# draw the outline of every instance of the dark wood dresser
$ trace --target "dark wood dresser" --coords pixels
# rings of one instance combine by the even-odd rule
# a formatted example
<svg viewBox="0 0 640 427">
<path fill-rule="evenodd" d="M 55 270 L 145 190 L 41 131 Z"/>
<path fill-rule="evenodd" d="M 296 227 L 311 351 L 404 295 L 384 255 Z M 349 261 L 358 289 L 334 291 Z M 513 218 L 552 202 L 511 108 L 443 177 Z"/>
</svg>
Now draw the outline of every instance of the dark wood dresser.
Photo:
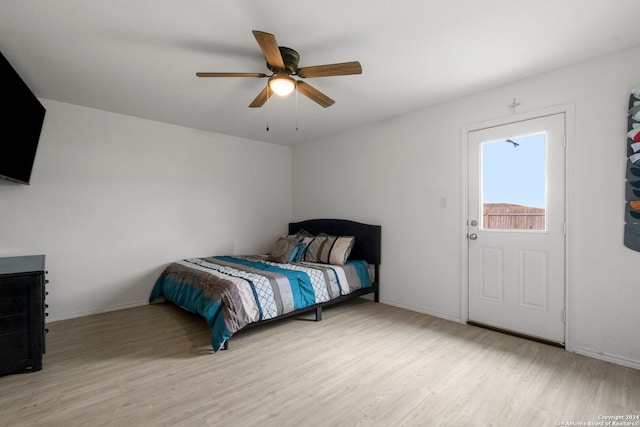
<svg viewBox="0 0 640 427">
<path fill-rule="evenodd" d="M 0 375 L 26 370 L 37 371 L 42 369 L 42 356 L 45 351 L 45 307 L 46 284 L 45 255 L 0 257 Z"/>
</svg>

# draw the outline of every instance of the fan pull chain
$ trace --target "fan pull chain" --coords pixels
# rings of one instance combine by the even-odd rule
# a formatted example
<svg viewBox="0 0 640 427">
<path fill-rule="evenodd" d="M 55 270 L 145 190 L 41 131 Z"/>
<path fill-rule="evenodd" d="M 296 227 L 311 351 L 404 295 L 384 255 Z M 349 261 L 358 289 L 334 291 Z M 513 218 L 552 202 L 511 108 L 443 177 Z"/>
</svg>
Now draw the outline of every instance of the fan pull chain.
<svg viewBox="0 0 640 427">
<path fill-rule="evenodd" d="M 298 102 L 298 92 L 296 89 L 295 94 L 295 99 L 296 117 L 296 131 L 300 130 L 299 129 L 299 121 Z"/>
</svg>

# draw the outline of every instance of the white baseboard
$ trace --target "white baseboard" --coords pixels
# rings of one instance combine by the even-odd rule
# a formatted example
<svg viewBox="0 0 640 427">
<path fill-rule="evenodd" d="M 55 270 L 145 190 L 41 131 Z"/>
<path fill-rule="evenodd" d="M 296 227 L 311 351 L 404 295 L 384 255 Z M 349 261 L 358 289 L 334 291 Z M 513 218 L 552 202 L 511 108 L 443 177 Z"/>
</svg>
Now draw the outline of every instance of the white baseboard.
<svg viewBox="0 0 640 427">
<path fill-rule="evenodd" d="M 595 350 L 585 347 L 577 346 L 573 346 L 573 352 L 586 356 L 597 359 L 632 368 L 640 370 L 640 360 L 636 360 L 616 355 Z"/>
<path fill-rule="evenodd" d="M 605 353 L 585 347 L 575 346 L 571 349 L 566 350 L 589 357 L 640 370 L 640 360 L 632 359 L 608 353 Z M 381 299 L 381 302 L 390 305 L 425 314 L 459 323 L 465 323 L 460 318 L 428 310 L 410 305 L 387 299 Z"/>
<path fill-rule="evenodd" d="M 402 303 L 392 300 L 384 298 L 381 298 L 379 302 L 389 305 L 401 308 L 420 313 L 429 315 L 451 321 L 458 323 L 464 323 L 460 317 L 453 316 L 445 314 L 424 309 L 424 308 L 414 306 L 407 304 Z"/>
<path fill-rule="evenodd" d="M 86 311 L 73 313 L 69 313 L 55 316 L 48 316 L 46 319 L 46 323 L 49 323 L 64 320 L 98 314 L 122 310 L 141 306 L 150 304 L 147 300 L 144 301 L 136 302 L 114 306 L 112 306 Z"/>
</svg>

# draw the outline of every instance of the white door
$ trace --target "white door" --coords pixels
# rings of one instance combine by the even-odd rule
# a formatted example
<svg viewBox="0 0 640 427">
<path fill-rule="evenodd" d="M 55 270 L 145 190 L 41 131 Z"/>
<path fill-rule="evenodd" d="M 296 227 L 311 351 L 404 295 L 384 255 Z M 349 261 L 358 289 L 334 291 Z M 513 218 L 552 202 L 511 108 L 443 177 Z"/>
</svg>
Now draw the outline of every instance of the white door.
<svg viewBox="0 0 640 427">
<path fill-rule="evenodd" d="M 558 343 L 565 342 L 565 113 L 560 113 L 547 116 L 469 132 L 468 265 L 468 321 Z"/>
</svg>

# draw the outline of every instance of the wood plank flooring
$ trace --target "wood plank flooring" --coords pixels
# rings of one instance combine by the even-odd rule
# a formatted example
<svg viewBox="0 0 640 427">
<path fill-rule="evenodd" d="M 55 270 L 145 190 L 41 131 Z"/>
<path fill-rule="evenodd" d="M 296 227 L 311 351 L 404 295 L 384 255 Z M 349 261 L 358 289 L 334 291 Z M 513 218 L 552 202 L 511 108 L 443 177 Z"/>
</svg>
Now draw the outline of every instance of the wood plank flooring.
<svg viewBox="0 0 640 427">
<path fill-rule="evenodd" d="M 598 416 L 640 414 L 640 371 L 566 352 L 562 349 L 489 330 L 448 321 L 363 299 L 325 309 L 322 322 L 288 319 L 239 332 L 230 342 L 230 350 L 210 353 L 209 330 L 203 319 L 170 304 L 157 304 L 48 324 L 47 350 L 42 371 L 0 376 L 0 426 L 261 426 L 553 426 L 563 422 L 599 422 Z"/>
</svg>

